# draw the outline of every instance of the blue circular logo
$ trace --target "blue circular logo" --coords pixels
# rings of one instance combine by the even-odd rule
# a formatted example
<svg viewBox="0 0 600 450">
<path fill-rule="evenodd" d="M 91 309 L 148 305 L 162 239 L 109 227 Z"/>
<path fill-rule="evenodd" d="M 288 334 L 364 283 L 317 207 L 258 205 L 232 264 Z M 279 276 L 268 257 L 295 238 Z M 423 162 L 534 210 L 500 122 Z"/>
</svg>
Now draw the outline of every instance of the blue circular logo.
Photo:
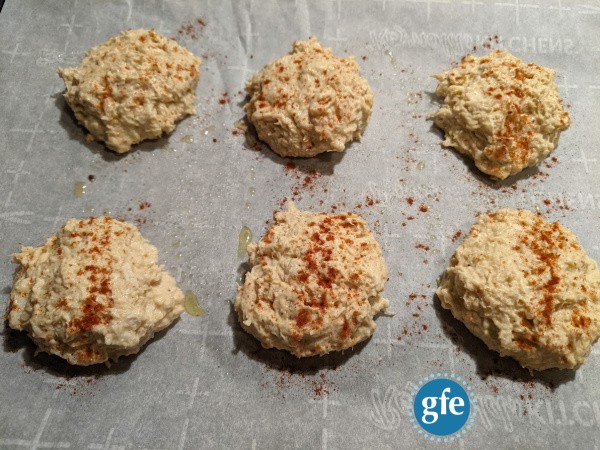
<svg viewBox="0 0 600 450">
<path fill-rule="evenodd" d="M 460 377 L 437 374 L 437 377 L 432 374 L 419 382 L 419 386 L 414 386 L 415 392 L 411 393 L 411 418 L 414 428 L 422 428 L 418 432 L 430 440 L 441 441 L 443 436 L 445 443 L 449 440 L 453 441 L 470 429 L 475 417 L 477 407 L 470 388 Z"/>
</svg>

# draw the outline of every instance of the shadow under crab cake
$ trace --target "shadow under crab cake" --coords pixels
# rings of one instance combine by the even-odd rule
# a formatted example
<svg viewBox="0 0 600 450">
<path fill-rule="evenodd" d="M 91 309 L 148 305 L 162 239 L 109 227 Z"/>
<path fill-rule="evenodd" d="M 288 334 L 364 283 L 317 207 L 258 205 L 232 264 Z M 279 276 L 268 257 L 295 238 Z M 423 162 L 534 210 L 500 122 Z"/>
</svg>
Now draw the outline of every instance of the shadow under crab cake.
<svg viewBox="0 0 600 450">
<path fill-rule="evenodd" d="M 23 357 L 23 362 L 24 366 L 36 371 L 42 370 L 51 375 L 65 378 L 80 377 L 88 377 L 92 376 L 99 378 L 108 375 L 120 374 L 128 371 L 133 363 L 153 342 L 163 338 L 170 329 L 177 323 L 179 319 L 176 320 L 166 328 L 155 334 L 153 338 L 149 341 L 135 354 L 121 357 L 115 362 L 110 361 L 110 367 L 102 363 L 86 366 L 82 366 L 72 365 L 62 358 L 58 356 L 39 351 L 36 355 L 37 347 L 25 331 L 19 331 L 11 329 L 5 320 L 3 333 L 4 337 L 3 342 L 3 348 L 4 352 L 15 353 L 24 348 Z"/>
<path fill-rule="evenodd" d="M 149 140 L 145 140 L 132 146 L 131 150 L 125 153 L 120 154 L 111 150 L 101 141 L 94 140 L 89 142 L 86 138 L 90 132 L 81 124 L 80 124 L 72 110 L 63 97 L 64 91 L 54 95 L 54 103 L 56 107 L 60 112 L 58 123 L 68 134 L 69 140 L 78 142 L 85 146 L 88 150 L 95 154 L 100 154 L 103 160 L 108 162 L 119 161 L 139 151 L 150 152 L 164 148 L 168 145 L 168 140 L 175 130 L 169 134 L 163 134 L 160 138 Z M 176 127 L 185 119 L 177 122 Z"/>
<path fill-rule="evenodd" d="M 315 172 L 319 175 L 333 175 L 335 171 L 335 166 L 341 162 L 347 152 L 354 143 L 354 142 L 346 144 L 346 149 L 342 152 L 326 152 L 310 157 L 281 157 L 271 150 L 268 145 L 263 143 L 263 146 L 267 149 L 264 156 L 276 163 L 282 166 L 293 162 L 295 169 L 307 175 L 313 175 Z"/>
<path fill-rule="evenodd" d="M 463 323 L 454 317 L 450 311 L 442 307 L 438 296 L 434 295 L 434 306 L 436 315 L 441 322 L 444 334 L 449 338 L 451 342 L 473 359 L 477 367 L 476 373 L 483 381 L 489 377 L 502 378 L 522 383 L 529 382 L 539 383 L 552 390 L 563 384 L 574 381 L 577 369 L 570 370 L 560 369 L 549 369 L 542 371 L 535 371 L 531 372 L 527 369 L 522 367 L 517 361 L 510 357 L 504 357 L 495 351 L 488 348 L 483 341 L 471 333 Z"/>
<path fill-rule="evenodd" d="M 337 351 L 329 353 L 323 356 L 318 356 L 299 358 L 286 351 L 273 348 L 269 349 L 265 349 L 257 339 L 242 328 L 239 322 L 237 313 L 234 309 L 233 303 L 231 303 L 228 319 L 228 323 L 233 332 L 233 343 L 234 347 L 231 352 L 235 355 L 241 352 L 247 357 L 264 365 L 268 368 L 284 372 L 295 373 L 306 375 L 314 375 L 325 369 L 334 370 L 342 366 L 347 362 L 355 355 L 359 354 L 366 346 L 369 342 L 370 338 L 345 351 Z"/>
</svg>

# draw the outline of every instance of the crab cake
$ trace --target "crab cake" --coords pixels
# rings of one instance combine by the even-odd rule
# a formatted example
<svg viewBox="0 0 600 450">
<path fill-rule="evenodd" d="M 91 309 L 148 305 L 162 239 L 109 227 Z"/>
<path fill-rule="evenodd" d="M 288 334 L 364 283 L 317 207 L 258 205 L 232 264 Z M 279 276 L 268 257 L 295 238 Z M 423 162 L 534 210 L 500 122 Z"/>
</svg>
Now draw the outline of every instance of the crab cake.
<svg viewBox="0 0 600 450">
<path fill-rule="evenodd" d="M 325 152 L 344 152 L 347 143 L 353 140 L 360 140 L 369 120 L 373 103 L 373 93 L 366 79 L 360 74 L 358 65 L 353 57 L 340 58 L 333 55 L 331 49 L 322 47 L 312 36 L 308 41 L 294 42 L 290 53 L 268 64 L 250 80 L 246 84 L 246 90 L 251 98 L 244 108 L 249 120 L 256 128 L 259 138 L 270 146 L 273 151 L 282 156 L 309 157 Z"/>
<path fill-rule="evenodd" d="M 172 132 L 177 122 L 186 116 L 196 114 L 195 103 L 195 90 L 198 83 L 200 59 L 174 41 L 170 40 L 153 30 L 136 29 L 123 32 L 89 51 L 77 67 L 59 69 L 58 73 L 66 85 L 65 99 L 79 121 L 89 132 L 92 138 L 104 142 L 108 148 L 118 153 L 128 152 L 133 145 L 147 139 L 155 139 L 166 133 Z"/>
<path fill-rule="evenodd" d="M 315 356 L 349 348 L 370 337 L 376 328 L 374 317 L 387 309 L 389 302 L 380 295 L 387 280 L 387 270 L 380 247 L 362 218 L 354 213 L 330 214 L 299 211 L 291 202 L 289 210 L 275 213 L 275 223 L 257 244 L 250 244 L 248 248 L 250 270 L 238 292 L 234 305 L 243 328 L 258 339 L 264 347 L 286 350 L 299 357 Z"/>
<path fill-rule="evenodd" d="M 444 100 L 439 110 L 432 116 L 436 125 L 444 131 L 445 138 L 441 145 L 453 148 L 472 159 L 479 170 L 498 179 L 504 179 L 538 163 L 550 154 L 556 146 L 561 132 L 570 126 L 570 118 L 561 101 L 555 81 L 555 72 L 548 68 L 525 62 L 505 51 L 495 51 L 483 57 L 465 56 L 457 67 L 434 76 L 439 82 L 435 94 Z"/>
<path fill-rule="evenodd" d="M 26 331 L 41 351 L 57 355 L 75 365 L 89 365 L 116 360 L 121 356 L 137 353 L 154 334 L 170 325 L 183 311 L 184 297 L 173 278 L 157 265 L 157 249 L 145 240 L 135 226 L 109 217 L 83 219 L 71 219 L 55 234 L 39 247 L 23 247 L 19 253 L 13 255 L 13 262 L 20 264 L 16 271 L 7 315 L 9 326 L 16 330 Z"/>
<path fill-rule="evenodd" d="M 554 368 L 572 369 L 583 363 L 600 334 L 600 272 L 596 263 L 585 252 L 572 232 L 557 222 L 548 222 L 530 211 L 502 209 L 495 213 L 482 215 L 454 254 L 436 291 L 442 306 L 465 324 L 470 331 L 503 356 L 511 356 L 524 367 L 534 370 Z"/>
</svg>

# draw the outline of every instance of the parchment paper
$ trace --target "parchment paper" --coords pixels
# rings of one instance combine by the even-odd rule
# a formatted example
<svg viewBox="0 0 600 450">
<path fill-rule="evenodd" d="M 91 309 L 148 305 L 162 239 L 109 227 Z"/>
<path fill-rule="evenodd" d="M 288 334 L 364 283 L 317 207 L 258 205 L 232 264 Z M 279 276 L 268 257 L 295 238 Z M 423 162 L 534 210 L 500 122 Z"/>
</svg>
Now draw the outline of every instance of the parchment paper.
<svg viewBox="0 0 600 450">
<path fill-rule="evenodd" d="M 134 357 L 125 358 L 111 368 L 71 368 L 57 358 L 35 352 L 26 336 L 5 332 L 0 360 L 0 446 L 4 448 L 416 448 L 441 446 L 473 448 L 597 448 L 600 443 L 600 347 L 578 371 L 549 371 L 532 377 L 512 360 L 499 358 L 442 309 L 433 295 L 438 278 L 478 212 L 504 207 L 538 208 L 546 217 L 570 227 L 593 258 L 600 258 L 597 234 L 600 202 L 597 115 L 600 99 L 600 2 L 559 1 L 497 2 L 448 0 L 230 1 L 62 1 L 8 0 L 0 16 L 0 304 L 7 304 L 14 267 L 9 257 L 23 245 L 39 245 L 68 218 L 107 214 L 137 223 L 145 237 L 159 248 L 160 259 L 183 288 L 197 294 L 205 314 L 197 318 L 186 315 Z M 385 293 L 397 315 L 378 319 L 379 328 L 371 340 L 344 354 L 301 361 L 277 351 L 265 351 L 238 327 L 230 307 L 243 266 L 237 255 L 238 233 L 245 224 L 260 238 L 273 212 L 293 198 L 302 210 L 352 210 L 366 217 L 382 247 L 391 273 Z M 439 145 L 441 135 L 425 117 L 436 109 L 432 74 L 445 70 L 469 52 L 485 54 L 491 48 L 506 48 L 523 59 L 554 68 L 573 123 L 550 160 L 503 183 L 491 183 L 465 160 Z M 118 157 L 97 143 L 88 143 L 61 96 L 64 87 L 55 70 L 77 64 L 87 50 L 126 28 L 155 28 L 203 57 L 197 116 L 184 120 L 170 137 L 143 144 L 126 156 Z M 312 35 L 341 55 L 355 55 L 375 93 L 374 112 L 362 142 L 351 144 L 345 153 L 297 161 L 295 170 L 267 149 L 251 150 L 233 124 L 242 117 L 243 82 L 269 61 L 289 51 L 291 42 Z M 476 394 L 479 410 L 472 427 L 457 444 L 428 442 L 409 423 L 408 397 L 415 382 L 437 371 L 463 377 Z M 77 182 L 86 184 L 84 196 L 73 195 Z"/>
</svg>

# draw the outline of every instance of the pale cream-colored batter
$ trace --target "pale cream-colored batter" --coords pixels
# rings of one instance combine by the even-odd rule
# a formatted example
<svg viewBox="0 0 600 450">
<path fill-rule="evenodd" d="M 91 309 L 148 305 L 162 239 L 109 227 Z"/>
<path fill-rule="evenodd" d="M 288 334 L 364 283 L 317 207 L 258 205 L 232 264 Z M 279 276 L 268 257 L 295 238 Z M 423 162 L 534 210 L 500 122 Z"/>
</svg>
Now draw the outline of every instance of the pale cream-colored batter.
<svg viewBox="0 0 600 450">
<path fill-rule="evenodd" d="M 67 91 L 64 96 L 79 122 L 87 128 L 93 138 L 105 142 L 106 146 L 118 153 L 128 152 L 133 145 L 147 139 L 155 139 L 166 133 L 172 132 L 177 121 L 188 115 L 195 115 L 195 90 L 198 83 L 200 59 L 174 41 L 170 40 L 153 30 L 136 29 L 123 32 L 89 51 L 78 67 L 59 69 L 59 74 L 65 82 Z"/>
<path fill-rule="evenodd" d="M 525 62 L 505 51 L 494 51 L 484 57 L 465 56 L 457 67 L 434 76 L 439 82 L 435 94 L 443 99 L 443 104 L 433 116 L 435 124 L 445 132 L 444 146 L 453 147 L 459 152 L 472 158 L 477 168 L 497 179 L 504 179 L 538 163 L 552 152 L 557 144 L 560 133 L 570 126 L 570 118 L 560 99 L 558 89 L 554 81 L 555 72 L 548 68 Z"/>
<path fill-rule="evenodd" d="M 482 215 L 452 258 L 437 289 L 437 294 L 443 307 L 450 310 L 455 317 L 465 323 L 468 329 L 501 355 L 514 357 L 523 367 L 535 370 L 554 368 L 574 368 L 583 363 L 600 334 L 600 272 L 596 263 L 583 250 L 573 233 L 558 222 L 548 222 L 530 211 L 502 209 L 495 213 Z"/>
<path fill-rule="evenodd" d="M 286 350 L 299 357 L 323 355 L 332 351 L 347 349 L 370 337 L 376 328 L 374 316 L 387 310 L 389 302 L 380 295 L 387 280 L 388 272 L 379 246 L 363 218 L 352 213 L 330 214 L 299 211 L 291 202 L 288 211 L 275 213 L 275 223 L 257 244 L 249 244 L 248 251 L 251 268 L 237 294 L 234 305 L 243 328 L 257 338 L 265 348 L 275 348 Z"/>
<path fill-rule="evenodd" d="M 308 41 L 294 42 L 290 53 L 268 64 L 245 85 L 250 98 L 245 108 L 249 120 L 256 128 L 259 138 L 268 144 L 272 150 L 282 156 L 309 157 L 325 152 L 342 152 L 349 141 L 360 139 L 367 125 L 373 103 L 373 94 L 365 78 L 360 75 L 359 68 L 353 57 L 340 58 L 333 55 L 331 49 L 322 47 L 312 36 Z"/>
<path fill-rule="evenodd" d="M 41 247 L 23 247 L 12 259 L 20 265 L 15 274 L 8 312 L 8 323 L 11 328 L 26 331 L 41 351 L 57 355 L 76 365 L 90 365 L 117 359 L 121 356 L 136 353 L 157 332 L 171 324 L 183 311 L 184 297 L 173 278 L 157 265 L 157 249 L 146 241 L 133 225 L 106 217 L 85 219 L 71 219 Z"/>
</svg>

